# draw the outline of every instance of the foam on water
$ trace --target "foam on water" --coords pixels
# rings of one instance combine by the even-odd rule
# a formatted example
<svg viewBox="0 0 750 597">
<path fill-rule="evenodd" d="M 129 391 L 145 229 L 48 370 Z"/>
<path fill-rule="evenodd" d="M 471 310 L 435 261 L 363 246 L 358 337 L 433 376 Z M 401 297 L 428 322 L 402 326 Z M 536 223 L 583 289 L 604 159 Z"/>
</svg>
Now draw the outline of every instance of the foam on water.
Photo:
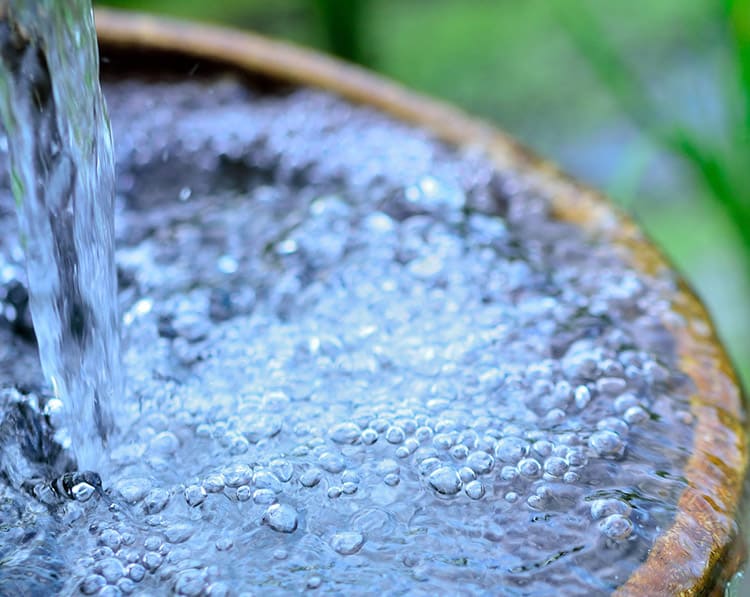
<svg viewBox="0 0 750 597">
<path fill-rule="evenodd" d="M 313 590 L 335 593 L 481 594 L 501 587 L 509 595 L 608 594 L 628 578 L 672 519 L 692 438 L 688 382 L 676 367 L 671 340 L 660 319 L 674 316 L 664 298 L 676 282 L 667 271 L 648 279 L 629 269 L 611 248 L 550 217 L 546 200 L 529 193 L 511 173 L 497 173 L 481 155 L 456 153 L 415 130 L 318 92 L 262 95 L 230 79 L 187 83 L 117 82 L 107 88 L 118 152 L 119 180 L 117 254 L 128 398 L 105 478 L 70 475 L 66 481 L 31 483 L 28 494 L 2 483 L 0 557 L 9 562 L 0 589 L 39 586 L 89 594 L 272 594 Z M 47 438 L 46 422 L 34 418 L 34 397 L 45 395 L 34 369 L 15 365 L 8 354 L 2 360 L 5 385 L 23 384 L 2 394 L 5 412 L 28 412 L 0 425 L 0 442 L 14 446 L 30 478 L 45 459 L 22 443 L 18 420 Z M 24 314 L 4 281 L 6 320 L 0 340 L 14 342 L 21 360 L 28 351 L 12 331 Z M 13 227 L 3 221 L 3 269 L 20 267 Z M 41 471 L 49 479 L 58 477 L 61 465 Z"/>
</svg>

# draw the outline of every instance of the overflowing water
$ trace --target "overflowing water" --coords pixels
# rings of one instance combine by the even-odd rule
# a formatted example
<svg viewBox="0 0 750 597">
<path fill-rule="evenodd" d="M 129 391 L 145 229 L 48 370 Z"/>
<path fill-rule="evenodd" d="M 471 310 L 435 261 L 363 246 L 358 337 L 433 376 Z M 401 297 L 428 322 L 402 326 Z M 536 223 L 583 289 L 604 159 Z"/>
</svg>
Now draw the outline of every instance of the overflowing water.
<svg viewBox="0 0 750 597">
<path fill-rule="evenodd" d="M 31 311 L 43 369 L 55 397 L 46 404 L 49 411 L 60 411 L 61 428 L 69 435 L 63 442 L 69 445 L 81 467 L 92 468 L 101 463 L 102 448 L 114 427 L 112 405 L 121 395 L 119 337 L 113 231 L 114 165 L 111 136 L 98 76 L 98 55 L 91 5 L 89 0 L 17 0 L 0 5 L 6 14 L 0 25 L 0 108 L 10 147 L 12 189 L 15 196 L 28 277 Z"/>
<path fill-rule="evenodd" d="M 13 225 L 9 197 L 0 198 L 0 593 L 239 595 L 317 592 L 359 594 L 484 594 L 502 589 L 507 595 L 604 595 L 621 586 L 647 557 L 654 541 L 673 520 L 693 437 L 689 379 L 679 370 L 664 318 L 680 324 L 667 299 L 677 283 L 667 270 L 649 278 L 631 269 L 613 248 L 552 217 L 546 198 L 533 194 L 511 173 L 499 173 L 481 154 L 455 152 L 416 130 L 316 91 L 261 91 L 229 77 L 171 83 L 124 78 L 105 85 L 117 144 L 116 229 L 112 228 L 110 145 L 102 102 L 86 94 L 96 88 L 90 12 L 83 3 L 36 2 L 2 30 L 4 97 L 14 191 L 21 204 L 20 228 Z M 127 391 L 119 385 L 112 239 L 115 243 Z M 102 478 L 86 469 L 103 437 L 109 440 Z M 74 64 L 41 41 L 51 35 L 63 48 L 84 47 Z M 52 436 L 68 433 L 78 466 Z M 40 348 L 41 369 L 28 319 L 29 303 Z M 106 403 L 117 396 L 117 434 Z M 57 404 L 82 416 L 55 417 Z M 80 40 L 65 25 L 84 23 Z M 23 162 L 15 152 L 24 148 L 33 159 Z M 29 252 L 26 282 L 22 246 Z"/>
</svg>

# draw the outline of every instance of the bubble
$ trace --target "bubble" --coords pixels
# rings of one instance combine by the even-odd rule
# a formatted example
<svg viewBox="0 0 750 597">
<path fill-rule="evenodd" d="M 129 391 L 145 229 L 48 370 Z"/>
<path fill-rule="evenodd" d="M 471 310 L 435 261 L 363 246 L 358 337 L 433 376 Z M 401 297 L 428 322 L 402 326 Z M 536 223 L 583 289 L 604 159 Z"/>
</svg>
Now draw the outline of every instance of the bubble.
<svg viewBox="0 0 750 597">
<path fill-rule="evenodd" d="M 273 504 L 276 500 L 276 492 L 270 489 L 265 488 L 263 489 L 257 489 L 253 491 L 252 498 L 254 503 L 258 505 L 264 505 Z"/>
<path fill-rule="evenodd" d="M 145 539 L 144 544 L 145 549 L 149 551 L 157 551 L 162 544 L 162 538 L 156 535 L 150 535 Z"/>
<path fill-rule="evenodd" d="M 270 462 L 269 466 L 273 474 L 283 483 L 289 482 L 293 476 L 294 470 L 294 465 L 286 459 L 275 459 Z"/>
<path fill-rule="evenodd" d="M 428 480 L 431 487 L 440 494 L 445 495 L 454 495 L 460 491 L 462 484 L 461 479 L 456 470 L 447 466 L 441 466 L 429 474 Z"/>
<path fill-rule="evenodd" d="M 172 432 L 164 431 L 154 436 L 149 442 L 148 450 L 150 455 L 151 454 L 158 456 L 168 456 L 174 454 L 179 447 L 179 440 Z"/>
<path fill-rule="evenodd" d="M 576 387 L 574 394 L 574 401 L 577 408 L 581 410 L 585 409 L 588 405 L 591 399 L 591 395 L 589 390 L 587 386 L 583 385 Z"/>
<path fill-rule="evenodd" d="M 516 464 L 528 453 L 528 443 L 521 439 L 516 437 L 506 437 L 499 440 L 495 446 L 495 456 L 501 461 L 505 463 Z"/>
<path fill-rule="evenodd" d="M 109 557 L 99 561 L 97 567 L 97 572 L 107 580 L 110 584 L 114 583 L 119 579 L 124 576 L 125 572 L 123 565 L 117 557 Z"/>
<path fill-rule="evenodd" d="M 228 487 L 236 488 L 247 484 L 251 481 L 253 472 L 249 466 L 244 464 L 234 464 L 223 468 L 223 474 L 225 482 Z"/>
<path fill-rule="evenodd" d="M 385 484 L 392 487 L 398 485 L 400 482 L 400 478 L 398 474 L 390 473 L 385 475 L 383 480 Z"/>
<path fill-rule="evenodd" d="M 569 466 L 574 467 L 584 467 L 588 462 L 588 458 L 585 452 L 582 448 L 578 447 L 573 447 L 568 449 L 566 457 Z"/>
<path fill-rule="evenodd" d="M 151 483 L 148 479 L 140 478 L 133 479 L 126 479 L 119 481 L 116 485 L 117 490 L 125 501 L 131 504 L 134 504 L 140 501 L 147 495 L 151 488 Z"/>
<path fill-rule="evenodd" d="M 482 451 L 475 451 L 468 455 L 466 462 L 466 465 L 479 475 L 488 474 L 494 466 L 494 458 L 486 452 Z"/>
<path fill-rule="evenodd" d="M 327 496 L 331 499 L 335 499 L 340 497 L 343 493 L 343 488 L 339 486 L 332 486 L 328 488 L 327 492 Z"/>
<path fill-rule="evenodd" d="M 573 471 L 567 471 L 563 476 L 563 482 L 570 484 L 574 484 L 578 482 L 580 478 L 580 476 L 577 472 Z"/>
<path fill-rule="evenodd" d="M 191 485 L 186 488 L 184 493 L 185 499 L 188 505 L 192 507 L 198 506 L 204 502 L 207 496 L 207 493 L 204 487 L 196 485 Z"/>
<path fill-rule="evenodd" d="M 307 580 L 306 587 L 309 589 L 313 590 L 318 588 L 322 585 L 322 581 L 321 577 L 317 576 L 312 576 Z"/>
<path fill-rule="evenodd" d="M 202 482 L 202 486 L 207 493 L 219 493 L 223 491 L 225 486 L 225 480 L 222 474 L 216 473 L 207 476 Z"/>
<path fill-rule="evenodd" d="M 469 448 L 461 444 L 458 444 L 453 446 L 450 450 L 451 456 L 454 460 L 461 461 L 465 460 L 468 456 L 469 452 Z"/>
<path fill-rule="evenodd" d="M 316 486 L 320 481 L 322 477 L 322 471 L 315 467 L 313 467 L 304 472 L 300 476 L 300 483 L 305 487 L 311 488 Z"/>
<path fill-rule="evenodd" d="M 628 516 L 632 509 L 628 504 L 620 500 L 612 498 L 594 500 L 591 505 L 591 514 L 593 519 L 596 520 L 615 514 L 619 514 L 624 516 Z"/>
<path fill-rule="evenodd" d="M 390 459 L 383 459 L 377 463 L 376 468 L 377 473 L 381 475 L 386 475 L 392 473 L 398 474 L 400 471 L 400 466 L 396 460 Z"/>
<path fill-rule="evenodd" d="M 363 430 L 361 434 L 361 438 L 362 442 L 366 445 L 371 445 L 378 441 L 378 432 L 370 428 L 366 428 L 368 429 Z"/>
<path fill-rule="evenodd" d="M 147 552 L 143 557 L 142 561 L 144 566 L 147 571 L 153 572 L 158 569 L 161 565 L 163 561 L 163 557 L 161 554 L 154 552 Z"/>
<path fill-rule="evenodd" d="M 164 510 L 170 499 L 170 495 L 168 491 L 160 488 L 155 488 L 150 491 L 144 500 L 144 508 L 147 514 L 157 514 Z"/>
<path fill-rule="evenodd" d="M 215 546 L 218 551 L 227 551 L 233 547 L 234 542 L 231 538 L 227 537 L 221 537 L 215 541 Z"/>
<path fill-rule="evenodd" d="M 510 491 L 512 492 L 507 492 L 504 497 L 505 500 L 510 503 L 514 503 L 519 500 L 519 495 L 515 492 Z"/>
<path fill-rule="evenodd" d="M 631 393 L 626 393 L 621 395 L 616 398 L 613 404 L 615 409 L 619 413 L 623 413 L 633 406 L 637 406 L 639 403 L 638 399 Z"/>
<path fill-rule="evenodd" d="M 616 377 L 604 377 L 597 380 L 596 385 L 597 391 L 602 394 L 612 396 L 618 395 L 626 390 L 627 386 L 627 382 L 623 379 Z"/>
<path fill-rule="evenodd" d="M 113 550 L 117 550 L 120 546 L 122 542 L 122 537 L 119 532 L 114 529 L 106 529 L 102 531 L 99 537 L 99 542 L 100 544 L 108 547 Z"/>
<path fill-rule="evenodd" d="M 649 417 L 647 411 L 640 406 L 632 406 L 625 411 L 623 417 L 625 421 L 629 424 L 637 424 L 646 421 Z"/>
<path fill-rule="evenodd" d="M 619 514 L 613 514 L 601 521 L 599 527 L 601 532 L 610 539 L 617 541 L 622 541 L 628 538 L 632 534 L 633 528 L 632 522 L 627 518 Z"/>
<path fill-rule="evenodd" d="M 433 437 L 433 431 L 430 427 L 424 426 L 420 426 L 415 431 L 415 437 L 419 443 L 424 443 L 429 442 Z"/>
<path fill-rule="evenodd" d="M 429 457 L 424 459 L 419 462 L 418 468 L 420 475 L 425 476 L 430 474 L 442 466 L 443 462 L 439 458 L 433 457 Z"/>
<path fill-rule="evenodd" d="M 409 457 L 410 453 L 408 449 L 404 446 L 400 446 L 396 449 L 395 453 L 396 457 L 400 459 L 405 459 Z"/>
<path fill-rule="evenodd" d="M 628 437 L 629 429 L 628 425 L 621 419 L 614 417 L 608 417 L 597 422 L 597 429 L 602 430 L 607 430 L 612 431 L 619 435 L 622 438 Z"/>
<path fill-rule="evenodd" d="M 318 459 L 318 463 L 322 469 L 330 473 L 339 473 L 344 470 L 346 464 L 343 456 L 339 453 L 326 451 L 321 454 Z"/>
<path fill-rule="evenodd" d="M 205 579 L 202 570 L 189 569 L 178 573 L 175 582 L 174 590 L 177 595 L 183 595 L 189 597 L 196 597 L 202 594 L 205 588 Z"/>
<path fill-rule="evenodd" d="M 568 464 L 564 458 L 554 456 L 547 459 L 544 464 L 544 471 L 550 475 L 557 477 L 562 477 L 568 470 Z"/>
<path fill-rule="evenodd" d="M 625 444 L 617 433 L 607 430 L 602 431 L 598 431 L 592 434 L 589 440 L 590 447 L 594 450 L 597 455 L 603 458 L 613 458 L 618 459 L 622 457 L 625 451 Z"/>
<path fill-rule="evenodd" d="M 476 479 L 477 475 L 474 470 L 466 466 L 459 468 L 458 473 L 463 483 L 467 483 Z"/>
<path fill-rule="evenodd" d="M 131 594 L 136 590 L 137 586 L 132 580 L 127 578 L 122 578 L 117 583 L 117 587 L 121 592 L 123 594 L 127 595 Z"/>
<path fill-rule="evenodd" d="M 361 480 L 359 473 L 353 470 L 346 470 L 342 473 L 341 478 L 342 482 L 347 483 L 359 484 Z"/>
<path fill-rule="evenodd" d="M 275 531 L 283 533 L 292 533 L 297 529 L 298 523 L 298 516 L 297 512 L 292 506 L 285 504 L 272 504 L 265 512 L 262 519 L 263 523 L 267 525 Z"/>
<path fill-rule="evenodd" d="M 253 476 L 253 483 L 257 489 L 267 489 L 274 493 L 282 493 L 282 483 L 272 472 L 264 470 L 257 470 Z"/>
<path fill-rule="evenodd" d="M 137 563 L 131 563 L 126 569 L 127 576 L 136 583 L 141 581 L 145 577 L 146 570 L 143 566 Z"/>
<path fill-rule="evenodd" d="M 336 533 L 332 538 L 330 543 L 332 548 L 338 553 L 342 555 L 351 555 L 357 553 L 361 549 L 365 542 L 364 535 L 358 532 L 350 531 Z"/>
<path fill-rule="evenodd" d="M 271 415 L 258 414 L 249 420 L 245 420 L 243 432 L 247 440 L 252 443 L 257 443 L 263 439 L 274 437 L 281 431 L 283 423 L 282 417 Z"/>
<path fill-rule="evenodd" d="M 516 467 L 511 466 L 507 465 L 502 468 L 500 474 L 500 478 L 504 481 L 509 482 L 514 480 L 518 475 L 518 471 Z"/>
<path fill-rule="evenodd" d="M 243 485 L 237 488 L 236 493 L 238 501 L 243 502 L 250 500 L 252 496 L 252 492 L 251 488 L 247 485 Z"/>
<path fill-rule="evenodd" d="M 359 426 L 352 422 L 344 422 L 336 425 L 331 429 L 330 436 L 333 441 L 340 444 L 352 444 L 360 440 L 361 430 Z"/>
<path fill-rule="evenodd" d="M 485 487 L 481 481 L 476 480 L 468 482 L 464 488 L 467 496 L 472 499 L 475 500 L 481 499 L 485 494 Z"/>
<path fill-rule="evenodd" d="M 525 458 L 518 462 L 517 469 L 520 475 L 528 479 L 533 479 L 538 478 L 541 474 L 542 468 L 538 461 L 532 458 Z"/>
<path fill-rule="evenodd" d="M 184 523 L 177 523 L 166 528 L 164 532 L 166 540 L 170 543 L 177 544 L 185 542 L 192 536 L 194 529 L 191 525 Z"/>
<path fill-rule="evenodd" d="M 387 429 L 385 436 L 386 441 L 392 444 L 399 444 L 403 442 L 405 438 L 405 433 L 400 427 L 396 426 L 392 426 Z"/>
<path fill-rule="evenodd" d="M 97 574 L 93 574 L 86 577 L 81 583 L 80 588 L 81 593 L 88 595 L 92 595 L 98 593 L 100 589 L 104 587 L 107 583 L 106 579 L 102 576 Z"/>
</svg>

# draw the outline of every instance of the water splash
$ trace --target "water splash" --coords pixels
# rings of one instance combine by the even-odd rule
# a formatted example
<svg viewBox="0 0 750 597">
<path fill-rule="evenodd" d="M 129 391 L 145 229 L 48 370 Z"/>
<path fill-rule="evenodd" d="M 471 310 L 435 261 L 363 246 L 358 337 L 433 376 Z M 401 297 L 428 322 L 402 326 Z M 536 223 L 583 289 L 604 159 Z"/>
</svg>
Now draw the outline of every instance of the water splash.
<svg viewBox="0 0 750 597">
<path fill-rule="evenodd" d="M 119 341 L 113 238 L 114 162 L 110 128 L 98 78 L 98 52 L 90 0 L 16 0 L 0 4 L 0 52 L 0 110 L 9 139 L 11 184 L 17 207 L 30 291 L 30 304 L 42 367 L 56 399 L 48 404 L 62 413 L 62 426 L 80 467 L 92 468 L 98 466 L 103 447 L 114 428 L 112 405 L 121 388 Z"/>
</svg>

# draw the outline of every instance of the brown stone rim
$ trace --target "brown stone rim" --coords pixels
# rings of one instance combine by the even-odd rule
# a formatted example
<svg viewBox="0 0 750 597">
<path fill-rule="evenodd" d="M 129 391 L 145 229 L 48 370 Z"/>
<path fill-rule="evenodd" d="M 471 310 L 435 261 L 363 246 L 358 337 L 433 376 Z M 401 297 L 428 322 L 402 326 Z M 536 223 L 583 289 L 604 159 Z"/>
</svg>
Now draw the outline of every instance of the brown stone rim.
<svg viewBox="0 0 750 597">
<path fill-rule="evenodd" d="M 261 74 L 285 82 L 322 88 L 340 95 L 356 103 L 368 105 L 424 129 L 452 145 L 482 149 L 499 168 L 515 171 L 529 188 L 550 198 L 557 216 L 622 249 L 623 257 L 640 271 L 653 274 L 671 266 L 645 238 L 636 225 L 598 193 L 564 175 L 552 165 L 536 157 L 504 133 L 445 104 L 413 93 L 390 81 L 312 51 L 246 33 L 129 13 L 101 10 L 96 15 L 98 33 L 103 48 L 167 51 L 193 58 L 210 60 L 236 70 Z M 738 558 L 732 556 L 738 532 L 735 520 L 740 504 L 748 458 L 746 418 L 739 383 L 702 304 L 683 282 L 664 297 L 685 320 L 664 322 L 676 338 L 681 368 L 694 380 L 696 391 L 691 400 L 691 410 L 695 421 L 694 444 L 685 472 L 689 484 L 680 498 L 674 524 L 657 539 L 648 558 L 616 593 L 620 595 L 700 595 L 714 590 L 716 582 L 736 570 Z"/>
</svg>

